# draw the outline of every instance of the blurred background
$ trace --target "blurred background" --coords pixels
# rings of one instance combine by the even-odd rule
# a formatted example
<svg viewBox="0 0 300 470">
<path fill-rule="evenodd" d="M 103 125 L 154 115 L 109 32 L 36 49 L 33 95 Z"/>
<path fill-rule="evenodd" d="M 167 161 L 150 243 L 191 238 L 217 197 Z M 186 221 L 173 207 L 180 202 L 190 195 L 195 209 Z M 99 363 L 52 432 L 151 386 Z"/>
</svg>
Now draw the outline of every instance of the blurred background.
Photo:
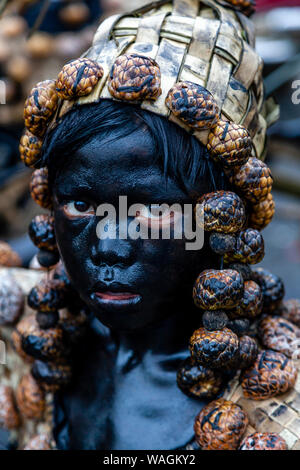
<svg viewBox="0 0 300 470">
<path fill-rule="evenodd" d="M 0 0 L 0 80 L 6 84 L 6 104 L 0 104 L 0 240 L 8 241 L 21 257 L 24 265 L 28 264 L 36 250 L 26 235 L 28 225 L 34 215 L 41 212 L 29 196 L 28 187 L 31 171 L 23 166 L 19 160 L 18 149 L 19 141 L 23 128 L 23 107 L 26 96 L 35 83 L 55 76 L 66 62 L 81 55 L 90 45 L 94 33 L 100 21 L 111 14 L 123 11 L 129 11 L 150 2 L 147 0 Z M 274 193 L 277 210 L 274 222 L 263 232 L 266 243 L 266 256 L 262 265 L 284 278 L 288 297 L 297 297 L 300 293 L 299 285 L 300 275 L 300 0 L 257 0 L 257 12 L 254 17 L 257 30 L 257 48 L 265 63 L 266 95 L 274 94 L 281 107 L 281 120 L 270 129 L 267 162 L 271 167 L 275 182 Z"/>
</svg>

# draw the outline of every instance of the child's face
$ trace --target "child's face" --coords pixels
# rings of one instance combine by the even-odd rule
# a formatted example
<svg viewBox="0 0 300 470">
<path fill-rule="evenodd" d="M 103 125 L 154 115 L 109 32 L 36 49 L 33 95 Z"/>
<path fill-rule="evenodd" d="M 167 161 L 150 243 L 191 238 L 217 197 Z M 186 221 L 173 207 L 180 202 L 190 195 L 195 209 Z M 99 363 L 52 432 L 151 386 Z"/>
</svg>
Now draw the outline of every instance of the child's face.
<svg viewBox="0 0 300 470">
<path fill-rule="evenodd" d="M 127 196 L 127 206 L 137 203 L 147 206 L 164 203 L 171 204 L 178 203 L 182 206 L 194 202 L 177 184 L 175 180 L 171 178 L 166 182 L 163 172 L 155 162 L 156 156 L 152 141 L 147 132 L 139 130 L 129 136 L 113 141 L 97 137 L 70 157 L 56 178 L 54 186 L 54 211 L 58 244 L 63 261 L 76 289 L 84 301 L 96 315 L 102 323 L 112 328 L 130 330 L 144 327 L 184 308 L 190 309 L 193 282 L 200 271 L 210 265 L 207 250 L 186 251 L 186 239 L 120 239 L 119 230 L 125 223 L 127 228 L 134 218 L 111 220 L 107 228 L 117 230 L 117 238 L 99 239 L 96 231 L 97 225 L 103 218 L 96 216 L 96 208 L 102 204 L 112 204 L 119 212 L 119 196 Z M 177 217 L 181 218 L 180 212 L 172 214 L 168 213 L 160 218 L 151 217 L 145 211 L 136 219 L 144 227 L 152 224 L 159 229 L 171 220 L 171 229 Z M 201 195 L 205 186 L 200 182 L 197 188 L 191 188 L 191 193 Z M 189 314 L 183 310 L 183 315 Z"/>
</svg>

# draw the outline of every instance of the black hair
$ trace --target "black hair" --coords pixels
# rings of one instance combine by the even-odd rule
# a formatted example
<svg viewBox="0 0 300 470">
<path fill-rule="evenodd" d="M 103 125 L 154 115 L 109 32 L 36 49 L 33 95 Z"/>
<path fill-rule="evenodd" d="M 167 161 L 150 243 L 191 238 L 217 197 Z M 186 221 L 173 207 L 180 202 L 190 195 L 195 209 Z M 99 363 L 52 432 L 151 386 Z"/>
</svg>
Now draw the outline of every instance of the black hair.
<svg viewBox="0 0 300 470">
<path fill-rule="evenodd" d="M 99 102 L 73 107 L 62 119 L 56 128 L 47 134 L 44 141 L 41 166 L 48 166 L 50 185 L 54 180 L 55 176 L 68 157 L 98 134 L 105 136 L 112 136 L 113 141 L 131 133 L 144 126 L 151 134 L 155 147 L 158 163 L 162 168 L 166 177 L 172 176 L 184 190 L 195 183 L 200 178 L 205 180 L 209 191 L 224 188 L 224 176 L 220 166 L 211 161 L 205 146 L 179 126 L 156 114 L 142 110 L 139 106 L 110 100 L 100 100 Z"/>
</svg>

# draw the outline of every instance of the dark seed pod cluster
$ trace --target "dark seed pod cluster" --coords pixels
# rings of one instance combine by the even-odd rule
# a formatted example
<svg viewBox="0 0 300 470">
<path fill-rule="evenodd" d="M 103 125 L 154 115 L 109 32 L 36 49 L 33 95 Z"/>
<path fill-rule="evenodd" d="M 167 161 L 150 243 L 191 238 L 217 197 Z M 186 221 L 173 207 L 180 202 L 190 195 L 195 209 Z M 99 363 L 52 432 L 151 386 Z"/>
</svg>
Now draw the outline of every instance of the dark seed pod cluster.
<svg viewBox="0 0 300 470">
<path fill-rule="evenodd" d="M 33 365 L 31 372 L 33 376 L 43 390 L 47 392 L 55 392 L 69 383 L 71 379 L 72 373 L 70 365 L 63 363 L 59 363 L 45 362 L 40 360 L 36 360 Z"/>
<path fill-rule="evenodd" d="M 209 242 L 210 246 L 212 250 L 213 251 L 217 254 L 221 255 L 221 256 L 231 252 L 235 249 L 236 240 L 235 236 L 228 234 L 217 233 L 213 233 L 210 235 Z"/>
<path fill-rule="evenodd" d="M 208 331 L 204 328 L 196 330 L 190 340 L 190 351 L 192 356 L 198 364 L 208 368 L 216 369 L 221 368 L 226 364 L 230 364 L 237 358 L 239 351 L 239 341 L 237 335 L 227 328 L 216 331 Z"/>
<path fill-rule="evenodd" d="M 280 305 L 277 312 L 278 314 L 286 319 L 300 328 L 300 301 L 297 299 L 291 299 L 289 300 L 283 301 Z"/>
<path fill-rule="evenodd" d="M 119 57 L 118 58 L 113 65 L 108 83 L 108 88 L 111 95 L 117 99 L 127 101 L 142 101 L 147 99 L 156 100 L 161 94 L 161 75 L 159 66 L 153 59 L 143 56 L 135 54 L 126 54 Z"/>
<path fill-rule="evenodd" d="M 251 16 L 255 11 L 255 4 L 256 4 L 255 0 L 225 0 L 225 1 L 238 9 L 247 16 Z"/>
<path fill-rule="evenodd" d="M 25 298 L 24 294 L 21 288 L 13 277 L 9 275 L 3 275 L 3 273 L 0 277 L 0 325 L 10 325 L 16 323 L 20 317 L 22 313 L 24 308 Z"/>
<path fill-rule="evenodd" d="M 250 325 L 250 321 L 248 319 L 244 318 L 239 318 L 231 320 L 230 320 L 227 325 L 227 327 L 235 333 L 238 337 L 245 335 L 249 332 Z"/>
<path fill-rule="evenodd" d="M 265 400 L 283 394 L 293 387 L 297 378 L 297 370 L 293 362 L 284 355 L 284 354 L 269 350 L 266 350 L 259 353 L 255 362 L 252 366 L 243 373 L 242 380 L 242 385 L 244 396 L 254 400 Z"/>
<path fill-rule="evenodd" d="M 231 263 L 230 265 L 229 263 L 228 269 L 230 269 L 235 270 L 239 272 L 243 278 L 244 282 L 251 280 L 252 272 L 252 271 L 249 265 L 241 263 Z"/>
<path fill-rule="evenodd" d="M 215 126 L 211 130 L 208 139 L 207 148 L 211 156 L 217 163 L 221 163 L 224 168 L 234 168 L 242 166 L 248 159 L 251 155 L 252 147 L 252 140 L 247 130 L 242 126 L 227 121 L 219 120 Z"/>
<path fill-rule="evenodd" d="M 13 390 L 10 386 L 1 385 L 0 388 L 0 427 L 9 430 L 17 429 L 20 425 L 20 417 L 18 411 L 16 407 Z"/>
<path fill-rule="evenodd" d="M 234 184 L 241 193 L 245 199 L 255 204 L 265 201 L 272 190 L 273 180 L 270 170 L 267 165 L 260 160 L 252 156 L 244 165 L 232 173 L 228 173 L 229 178 L 231 183 Z"/>
<path fill-rule="evenodd" d="M 214 310 L 231 309 L 237 306 L 243 296 L 244 285 L 242 277 L 237 271 L 231 270 L 215 270 L 211 269 L 202 272 L 196 281 L 193 291 L 193 297 L 196 306 L 205 310 Z"/>
<path fill-rule="evenodd" d="M 28 232 L 31 239 L 35 246 L 42 250 L 46 250 L 52 252 L 57 252 L 57 247 L 54 226 L 54 217 L 45 214 L 35 216 L 31 223 L 30 223 Z"/>
<path fill-rule="evenodd" d="M 209 331 L 221 330 L 225 327 L 227 326 L 229 320 L 227 314 L 223 311 L 205 311 L 202 317 L 202 322 L 205 329 Z"/>
<path fill-rule="evenodd" d="M 174 87 L 170 89 L 166 99 L 166 105 L 176 117 L 191 127 L 198 129 L 209 129 L 216 124 L 219 118 L 219 110 L 216 102 L 211 94 L 208 90 L 201 86 L 191 82 L 186 81 L 184 82 L 176 83 Z"/>
<path fill-rule="evenodd" d="M 230 262 L 238 262 L 252 265 L 257 264 L 263 260 L 265 253 L 264 240 L 260 232 L 256 230 L 252 229 L 246 229 L 238 234 L 235 247 L 233 251 L 225 255 L 225 261 Z"/>
<path fill-rule="evenodd" d="M 80 58 L 66 64 L 58 76 L 56 83 L 56 91 L 59 98 L 66 100 L 70 100 L 90 94 L 99 81 L 102 77 L 104 72 L 102 66 L 93 60 L 86 58 Z"/>
<path fill-rule="evenodd" d="M 255 361 L 257 357 L 258 353 L 258 347 L 257 343 L 255 339 L 246 335 L 240 338 L 239 345 L 239 367 L 240 369 L 249 368 Z"/>
<path fill-rule="evenodd" d="M 29 419 L 40 420 L 42 419 L 45 411 L 46 406 L 45 395 L 43 391 L 37 383 L 30 373 L 23 376 L 18 386 L 16 394 L 16 399 L 18 408 L 22 416 Z"/>
<path fill-rule="evenodd" d="M 43 280 L 36 286 L 31 290 L 28 296 L 28 305 L 33 309 L 42 312 L 48 312 L 55 311 L 62 308 L 66 307 L 66 295 L 65 286 L 62 282 L 52 279 L 47 280 Z"/>
<path fill-rule="evenodd" d="M 220 398 L 220 399 L 213 401 L 204 407 L 195 419 L 194 429 L 197 442 L 202 450 L 236 450 L 246 430 L 248 423 L 248 416 L 240 406 L 230 401 Z"/>
<path fill-rule="evenodd" d="M 60 258 L 58 252 L 42 250 L 40 250 L 37 255 L 37 260 L 39 264 L 43 267 L 48 269 L 54 266 L 58 263 Z"/>
<path fill-rule="evenodd" d="M 204 195 L 197 201 L 196 210 L 196 220 L 198 225 L 206 231 L 210 231 L 226 233 L 236 233 L 242 229 L 246 220 L 245 207 L 239 196 L 232 192 L 228 191 L 216 191 Z"/>
<path fill-rule="evenodd" d="M 246 281 L 244 284 L 244 291 L 243 296 L 240 302 L 237 307 L 231 311 L 231 317 L 237 317 L 235 318 L 243 317 L 251 319 L 255 318 L 262 313 L 263 303 L 263 297 L 261 289 L 257 283 L 253 281 Z"/>
<path fill-rule="evenodd" d="M 220 392 L 222 384 L 222 377 L 220 373 L 214 370 L 206 368 L 196 363 L 195 360 L 190 357 L 184 361 L 177 374 L 177 383 L 179 388 L 186 394 L 194 398 L 214 398 Z"/>
<path fill-rule="evenodd" d="M 239 450 L 270 451 L 276 451 L 289 450 L 286 441 L 282 437 L 275 433 L 255 433 L 246 437 L 242 442 L 240 446 Z"/>
<path fill-rule="evenodd" d="M 52 195 L 49 189 L 48 178 L 48 169 L 45 167 L 34 171 L 31 178 L 30 187 L 30 192 L 31 196 L 35 203 L 44 208 L 51 210 L 53 207 Z"/>
<path fill-rule="evenodd" d="M 263 308 L 264 312 L 272 312 L 278 308 L 284 296 L 285 292 L 284 285 L 282 281 L 278 276 L 273 274 L 267 270 L 263 268 L 252 268 L 252 278 L 261 288 L 263 296 Z"/>
<path fill-rule="evenodd" d="M 300 337 L 300 329 L 287 320 L 280 317 L 267 316 L 262 319 L 259 325 L 258 333 L 261 341 L 264 347 L 279 352 L 284 353 L 287 357 L 292 358 L 299 350 L 298 340 Z"/>
<path fill-rule="evenodd" d="M 59 315 L 58 311 L 51 311 L 49 312 L 37 312 L 36 317 L 37 322 L 42 329 L 46 329 L 55 327 L 58 324 L 59 320 Z"/>
<path fill-rule="evenodd" d="M 42 138 L 50 121 L 57 108 L 58 102 L 58 96 L 56 92 L 56 84 L 55 80 L 46 80 L 39 83 L 32 89 L 30 94 L 25 103 L 24 113 L 25 125 L 28 130 L 33 134 Z"/>
</svg>

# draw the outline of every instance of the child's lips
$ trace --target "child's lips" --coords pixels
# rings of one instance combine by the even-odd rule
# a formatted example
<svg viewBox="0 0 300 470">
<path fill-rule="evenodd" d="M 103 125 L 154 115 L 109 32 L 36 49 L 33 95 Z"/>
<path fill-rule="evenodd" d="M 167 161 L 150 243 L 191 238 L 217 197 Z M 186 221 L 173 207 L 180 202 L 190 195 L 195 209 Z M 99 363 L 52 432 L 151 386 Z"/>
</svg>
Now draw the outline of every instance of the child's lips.
<svg viewBox="0 0 300 470">
<path fill-rule="evenodd" d="M 114 292 L 107 291 L 103 292 L 96 292 L 96 296 L 104 300 L 119 301 L 125 301 L 137 298 L 140 295 L 127 292 Z"/>
</svg>

